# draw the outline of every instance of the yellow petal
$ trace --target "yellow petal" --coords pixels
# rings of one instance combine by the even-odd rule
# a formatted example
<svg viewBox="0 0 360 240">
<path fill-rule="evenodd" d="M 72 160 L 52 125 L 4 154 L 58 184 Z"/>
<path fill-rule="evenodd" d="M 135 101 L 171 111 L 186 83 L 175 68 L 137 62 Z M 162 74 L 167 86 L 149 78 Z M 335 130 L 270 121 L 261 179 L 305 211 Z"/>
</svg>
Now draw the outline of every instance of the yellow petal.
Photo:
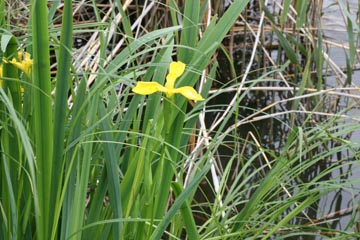
<svg viewBox="0 0 360 240">
<path fill-rule="evenodd" d="M 18 59 L 21 61 L 23 58 L 23 52 L 22 51 L 18 51 Z"/>
<path fill-rule="evenodd" d="M 173 62 L 170 64 L 168 76 L 167 74 L 166 78 L 166 82 L 165 87 L 168 89 L 172 89 L 174 88 L 176 79 L 181 76 L 184 72 L 185 68 L 185 64 L 179 61 L 177 62 Z"/>
<path fill-rule="evenodd" d="M 30 53 L 21 51 L 18 51 L 18 59 L 20 62 L 25 61 L 31 60 L 31 56 Z"/>
<path fill-rule="evenodd" d="M 175 84 L 176 78 L 177 78 L 174 74 L 170 74 L 170 72 L 166 77 L 166 82 L 165 87 L 168 89 L 173 89 Z"/>
<path fill-rule="evenodd" d="M 138 81 L 136 85 L 132 90 L 134 92 L 138 94 L 145 95 L 151 94 L 157 92 L 157 91 L 166 92 L 166 88 L 158 83 L 156 82 L 146 82 Z"/>
<path fill-rule="evenodd" d="M 31 57 L 30 53 L 26 52 L 24 52 L 24 61 L 27 61 L 31 60 L 32 62 Z"/>
<path fill-rule="evenodd" d="M 169 71 L 169 75 L 172 75 L 175 79 L 175 80 L 183 74 L 185 69 L 185 64 L 180 61 L 176 61 L 178 62 L 173 62 L 170 64 Z"/>
<path fill-rule="evenodd" d="M 184 86 L 186 87 L 181 87 L 173 90 L 173 92 L 182 94 L 184 96 L 188 99 L 191 100 L 204 100 L 200 94 L 193 88 L 189 86 Z"/>
<path fill-rule="evenodd" d="M 24 69 L 25 71 L 23 64 L 22 66 L 21 62 L 17 62 L 17 61 L 14 57 L 9 63 L 13 65 L 19 69 L 24 72 Z"/>
<path fill-rule="evenodd" d="M 22 67 L 23 65 L 22 70 L 20 67 L 19 69 L 23 71 L 23 72 L 29 76 L 30 76 L 31 72 L 31 68 L 33 64 L 33 60 L 30 58 L 30 54 L 26 52 L 24 52 L 24 59 L 21 61 Z"/>
<path fill-rule="evenodd" d="M 11 61 L 7 61 L 4 57 L 3 59 L 3 62 L 12 64 L 13 65 L 19 69 L 23 72 L 28 76 L 30 76 L 31 72 L 31 66 L 32 68 L 33 61 L 30 57 L 30 54 L 26 52 L 24 52 L 24 58 L 19 50 L 18 55 L 19 56 L 20 56 L 22 60 L 21 61 L 17 61 L 14 57 Z"/>
</svg>

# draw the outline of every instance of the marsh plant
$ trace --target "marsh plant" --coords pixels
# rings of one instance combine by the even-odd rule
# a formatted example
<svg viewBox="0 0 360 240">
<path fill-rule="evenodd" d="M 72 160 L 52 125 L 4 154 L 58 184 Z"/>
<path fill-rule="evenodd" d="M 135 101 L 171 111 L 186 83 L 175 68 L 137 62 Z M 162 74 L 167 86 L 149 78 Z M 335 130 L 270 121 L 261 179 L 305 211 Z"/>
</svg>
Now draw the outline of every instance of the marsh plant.
<svg viewBox="0 0 360 240">
<path fill-rule="evenodd" d="M 348 113 L 358 104 L 357 88 L 351 80 L 352 72 L 356 64 L 357 22 L 349 16 L 353 13 L 342 0 L 337 3 L 345 17 L 349 39 L 347 67 L 335 66 L 327 54 L 319 23 L 322 3 L 315 1 L 271 1 L 225 1 L 224 6 L 216 1 L 71 1 L 0 1 L 1 50 L 0 127 L 0 239 L 264 239 L 353 239 L 358 237 L 359 164 L 357 143 L 351 136 L 359 130 L 358 117 Z M 342 84 L 329 88 L 325 81 L 329 68 Z M 332 203 L 324 204 L 329 198 L 334 199 Z M 345 206 L 340 200 L 346 198 Z"/>
</svg>

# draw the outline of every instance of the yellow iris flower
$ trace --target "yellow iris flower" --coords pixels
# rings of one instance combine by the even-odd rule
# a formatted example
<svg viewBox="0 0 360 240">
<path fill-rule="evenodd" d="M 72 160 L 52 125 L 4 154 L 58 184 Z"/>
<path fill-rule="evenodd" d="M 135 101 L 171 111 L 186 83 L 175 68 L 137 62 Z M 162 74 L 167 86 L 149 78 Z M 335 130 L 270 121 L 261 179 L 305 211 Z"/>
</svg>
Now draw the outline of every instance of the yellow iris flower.
<svg viewBox="0 0 360 240">
<path fill-rule="evenodd" d="M 179 61 L 177 62 L 173 62 L 170 64 L 168 76 L 167 74 L 166 78 L 166 82 L 164 86 L 156 82 L 145 82 L 141 81 L 137 82 L 136 86 L 131 90 L 137 94 L 146 95 L 151 94 L 157 92 L 164 92 L 168 98 L 172 97 L 175 93 L 179 93 L 186 97 L 187 99 L 192 100 L 204 100 L 200 94 L 193 88 L 189 86 L 179 87 L 181 88 L 174 88 L 176 79 L 180 77 L 184 73 L 185 69 L 185 64 Z"/>
<path fill-rule="evenodd" d="M 18 59 L 21 61 L 17 61 L 14 57 L 12 60 L 8 61 L 7 59 L 3 58 L 3 62 L 8 63 L 13 65 L 19 69 L 23 72 L 29 77 L 31 76 L 31 69 L 33 62 L 34 61 L 30 58 L 30 54 L 26 52 L 23 52 L 19 51 L 18 54 Z"/>
</svg>

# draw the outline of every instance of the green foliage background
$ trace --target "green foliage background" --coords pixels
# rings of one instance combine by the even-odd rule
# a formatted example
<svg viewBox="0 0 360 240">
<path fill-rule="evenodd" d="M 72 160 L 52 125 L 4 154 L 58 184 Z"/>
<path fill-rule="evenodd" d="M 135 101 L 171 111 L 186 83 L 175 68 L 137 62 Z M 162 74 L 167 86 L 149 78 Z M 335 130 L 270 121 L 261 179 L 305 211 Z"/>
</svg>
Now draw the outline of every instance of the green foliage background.
<svg viewBox="0 0 360 240">
<path fill-rule="evenodd" d="M 357 23 L 348 18 L 349 54 L 346 81 L 341 89 L 326 89 L 323 79 L 327 59 L 320 30 L 310 32 L 306 26 L 317 26 L 314 16 L 320 13 L 319 6 L 282 1 L 282 12 L 277 15 L 267 7 L 266 2 L 260 1 L 258 32 L 253 32 L 255 41 L 247 65 L 240 74 L 231 51 L 226 49 L 225 43 L 241 19 L 245 31 L 253 30 L 245 18 L 249 1 L 235 0 L 224 9 L 210 1 L 145 1 L 143 5 L 127 1 L 115 1 L 105 7 L 95 1 L 87 1 L 96 17 L 96 22 L 75 22 L 78 3 L 70 0 L 58 1 L 33 0 L 28 2 L 0 3 L 1 55 L 5 59 L 14 58 L 19 50 L 31 53 L 33 61 L 31 76 L 27 76 L 10 63 L 3 61 L 2 86 L 0 90 L 0 135 L 1 139 L 0 188 L 0 239 L 283 239 L 321 236 L 325 238 L 352 239 L 358 237 L 358 178 L 348 178 L 358 167 L 358 145 L 347 137 L 358 130 L 358 119 L 348 115 L 347 111 L 354 107 L 359 97 L 343 89 L 351 87 L 351 72 L 355 63 L 357 37 L 352 30 Z M 186 70 L 176 86 L 195 86 L 206 101 L 189 102 L 180 95 L 170 101 L 159 93 L 144 97 L 130 92 L 136 81 L 157 81 L 163 85 L 169 64 L 172 60 L 182 60 L 186 65 Z M 351 194 L 351 205 L 346 211 L 349 221 L 340 229 L 332 225 L 330 217 L 321 208 L 321 199 L 340 190 Z M 265 133 L 246 130 L 244 126 L 264 119 L 285 126 L 284 141 L 276 150 L 260 142 Z M 259 63 L 268 51 L 262 45 L 264 21 L 278 43 L 278 60 L 270 67 L 263 65 L 255 69 L 251 68 L 253 61 Z M 265 107 L 251 108 L 243 104 L 252 91 L 270 92 L 276 89 L 290 93 L 286 99 L 276 99 Z M 233 79 L 219 87 L 218 74 L 225 67 L 216 60 L 219 53 L 226 57 Z M 348 103 L 341 112 L 329 113 L 328 102 L 334 95 L 346 98 Z M 17 9 L 28 9 L 28 22 L 22 26 L 13 24 Z M 77 36 L 89 32 L 93 34 L 81 51 L 72 46 Z M 167 24 L 160 23 L 158 16 L 149 22 L 147 13 L 165 13 Z M 232 100 L 223 104 L 215 103 L 230 91 Z M 286 111 L 274 113 L 275 107 L 284 103 L 290 105 Z M 221 158 L 220 153 L 224 148 L 230 150 L 230 154 Z M 306 173 L 313 173 L 314 168 L 318 169 L 315 176 L 305 178 Z M 287 25 L 293 25 L 294 32 L 287 32 Z M 289 121 L 282 120 L 279 115 L 289 116 Z M 344 15 L 348 16 L 350 10 L 344 7 Z M 298 41 L 299 36 L 306 36 L 304 42 Z M 251 114 L 245 115 L 243 110 L 251 110 Z M 291 17 L 296 10 L 296 19 Z"/>
</svg>

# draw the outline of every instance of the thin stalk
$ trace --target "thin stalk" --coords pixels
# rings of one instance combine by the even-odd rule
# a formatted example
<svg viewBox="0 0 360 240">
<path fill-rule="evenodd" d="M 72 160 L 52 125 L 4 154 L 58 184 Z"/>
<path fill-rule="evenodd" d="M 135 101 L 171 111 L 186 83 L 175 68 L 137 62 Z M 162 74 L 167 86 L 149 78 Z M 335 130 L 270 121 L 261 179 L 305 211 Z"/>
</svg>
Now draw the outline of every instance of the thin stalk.
<svg viewBox="0 0 360 240">
<path fill-rule="evenodd" d="M 118 155 L 113 144 L 107 144 L 112 141 L 113 137 L 110 131 L 112 126 L 104 121 L 101 123 L 101 127 L 104 132 L 102 136 L 105 141 L 103 145 L 104 151 L 105 164 L 106 166 L 109 182 L 108 181 L 109 186 L 108 187 L 110 202 L 112 206 L 113 218 L 118 219 L 122 218 L 123 212 L 122 207 L 121 201 L 122 203 L 122 198 L 120 189 L 120 185 L 118 173 L 117 156 Z M 115 239 L 120 239 L 121 234 L 122 230 L 122 222 L 120 221 L 112 224 L 112 233 Z M 105 107 L 99 102 L 99 112 L 101 116 L 106 116 Z"/>
<path fill-rule="evenodd" d="M 68 186 L 66 190 L 66 196 L 63 207 L 62 220 L 62 239 L 66 239 L 72 233 L 81 229 L 84 223 L 83 219 L 85 213 L 83 204 L 86 200 L 87 187 L 89 179 L 91 156 L 93 145 L 89 144 L 84 146 L 84 155 L 77 154 L 75 145 L 67 153 L 66 167 L 65 171 L 71 171 L 71 173 Z M 69 140 L 69 142 L 75 141 L 80 136 L 81 130 L 81 120 L 86 116 L 84 104 L 86 101 L 85 95 L 86 89 L 86 80 L 82 79 L 78 89 L 77 95 L 74 100 L 73 111 L 76 115 L 72 123 L 74 124 L 70 131 L 71 133 Z M 75 161 L 79 161 L 82 156 L 83 160 L 80 169 L 78 169 L 78 173 L 79 181 L 76 177 L 77 173 L 74 168 L 70 168 L 70 164 L 74 155 L 76 159 Z M 95 122 L 95 108 L 89 109 L 89 116 L 93 116 L 89 120 L 91 123 Z M 82 232 L 79 233 L 76 237 L 81 240 Z M 88 141 L 93 140 L 93 136 L 90 134 Z M 75 182 L 78 180 L 78 183 Z"/>
<path fill-rule="evenodd" d="M 3 29 L 5 25 L 5 1 L 0 1 L 0 28 Z"/>
<path fill-rule="evenodd" d="M 16 111 L 21 112 L 21 106 L 20 85 L 18 80 L 19 78 L 19 72 L 17 68 L 11 64 L 9 63 L 3 63 L 3 77 L 10 79 L 6 81 L 3 81 L 3 86 L 6 92 L 10 91 L 11 98 Z M 16 37 L 10 36 L 4 55 L 4 57 L 8 59 L 17 58 L 17 46 L 18 46 Z"/>
<path fill-rule="evenodd" d="M 17 232 L 19 232 L 18 221 L 18 209 L 16 207 L 16 200 L 21 194 L 21 185 L 18 180 L 18 160 L 20 163 L 20 158 L 19 141 L 14 124 L 9 117 L 6 109 L 3 106 L 3 112 L 1 118 L 2 123 L 1 140 L 1 147 L 4 154 L 2 155 L 3 171 L 1 174 L 4 174 L 4 186 L 3 184 L 4 189 L 3 196 L 10 196 L 4 199 L 4 208 L 7 213 L 6 213 L 9 217 L 9 236 L 13 239 L 17 239 Z M 3 76 L 4 78 L 2 86 L 4 90 L 8 95 L 12 102 L 13 107 L 15 108 L 16 112 L 21 113 L 21 109 L 20 90 L 19 81 L 17 81 L 19 74 L 18 69 L 11 64 L 7 63 L 3 63 Z M 17 55 L 17 41 L 15 37 L 10 36 L 4 55 L 7 58 L 12 58 Z"/>
<path fill-rule="evenodd" d="M 48 35 L 47 4 L 47 0 L 33 0 L 31 3 L 33 47 L 33 69 L 32 76 L 34 87 L 34 111 L 35 139 L 35 143 L 37 162 L 37 183 L 39 194 L 40 216 L 37 228 L 37 240 L 50 239 L 50 234 L 53 222 L 52 215 L 52 210 L 56 209 L 51 200 L 51 183 L 53 150 L 52 107 L 50 73 L 49 39 Z"/>
<path fill-rule="evenodd" d="M 156 206 L 155 214 L 155 218 L 161 219 L 165 212 L 166 206 L 168 199 L 169 191 L 172 177 L 174 176 L 174 172 L 172 168 L 172 162 L 177 158 L 169 152 L 174 152 L 173 149 L 169 148 L 168 145 L 164 144 L 161 155 L 159 167 L 160 174 L 159 175 L 161 179 L 160 184 L 159 194 L 155 198 L 155 208 Z M 165 142 L 171 144 L 175 144 L 171 141 L 172 135 L 171 135 L 173 127 L 171 123 L 177 123 L 173 120 L 176 115 L 177 108 L 176 110 L 172 104 L 174 104 L 173 99 L 168 99 L 164 100 L 163 107 L 164 127 L 165 131 L 164 132 L 164 136 Z M 166 158 L 170 155 L 171 159 Z M 179 126 L 176 128 L 181 129 Z"/>
<path fill-rule="evenodd" d="M 51 197 L 51 202 L 56 203 L 61 190 L 62 168 L 64 159 L 64 145 L 65 131 L 67 107 L 68 87 L 68 81 L 70 77 L 71 58 L 72 38 L 72 30 L 73 25 L 72 20 L 72 0 L 64 0 L 64 7 L 62 19 L 62 28 L 60 41 L 60 45 L 58 66 L 56 86 L 54 121 L 54 134 L 53 145 L 57 146 L 53 152 L 53 162 L 52 179 L 51 188 L 52 192 Z M 55 218 L 54 221 L 58 221 Z"/>
</svg>

